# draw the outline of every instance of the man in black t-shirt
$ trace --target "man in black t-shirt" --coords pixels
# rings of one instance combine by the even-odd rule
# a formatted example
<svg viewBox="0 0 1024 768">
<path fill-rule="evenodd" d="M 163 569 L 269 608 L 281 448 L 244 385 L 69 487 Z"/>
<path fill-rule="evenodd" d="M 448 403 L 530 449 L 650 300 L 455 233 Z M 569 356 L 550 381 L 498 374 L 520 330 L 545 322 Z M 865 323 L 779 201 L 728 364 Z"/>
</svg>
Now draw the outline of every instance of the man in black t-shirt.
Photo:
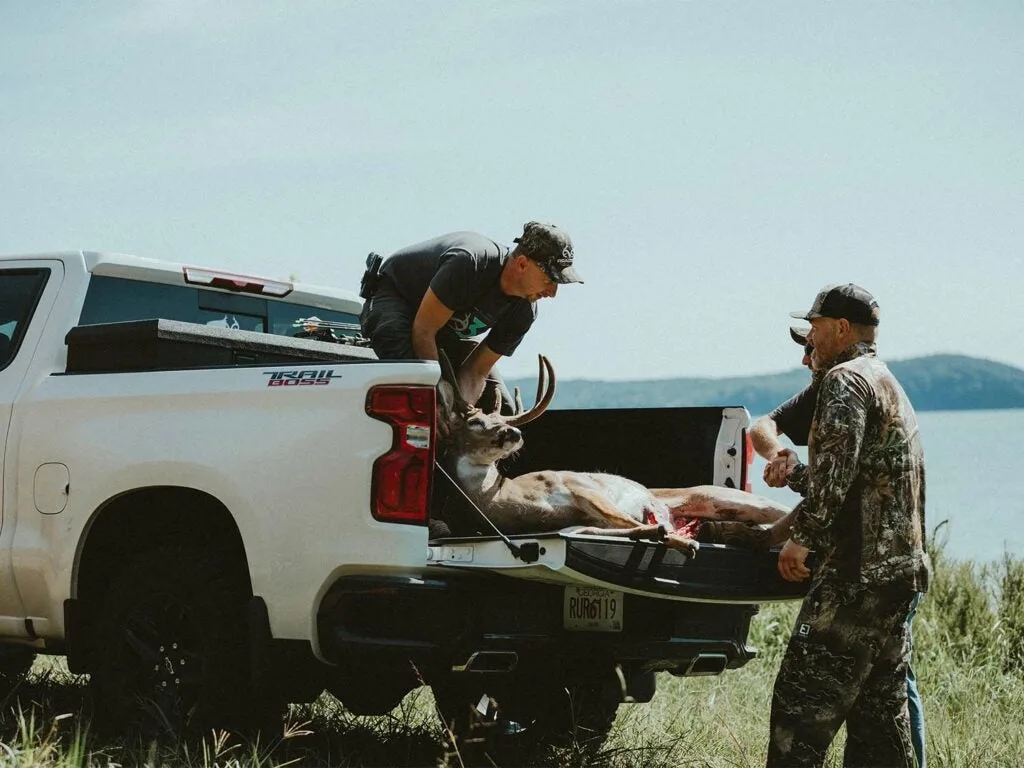
<svg viewBox="0 0 1024 768">
<path fill-rule="evenodd" d="M 796 453 L 782 444 L 778 436 L 783 433 L 796 445 L 807 446 L 817 398 L 817 380 L 814 376 L 811 356 L 814 348 L 807 342 L 807 330 L 793 327 L 790 331 L 791 338 L 805 349 L 801 363 L 812 371 L 812 382 L 797 394 L 777 407 L 769 414 L 758 419 L 751 428 L 751 441 L 756 452 L 768 461 L 764 471 L 764 480 L 770 487 L 785 487 L 793 469 L 799 465 L 799 459 Z"/>
<path fill-rule="evenodd" d="M 492 367 L 500 357 L 512 354 L 535 320 L 537 300 L 556 295 L 559 284 L 583 282 L 573 267 L 574 249 L 568 234 L 553 225 L 528 221 L 514 249 L 474 232 L 454 232 L 404 248 L 384 260 L 376 290 L 366 301 L 361 317 L 362 330 L 380 359 L 439 359 L 438 349 L 442 348 L 458 371 L 459 388 L 467 402 L 477 403 L 489 378 L 504 389 Z M 480 342 L 471 341 L 486 332 L 486 337 Z"/>
</svg>

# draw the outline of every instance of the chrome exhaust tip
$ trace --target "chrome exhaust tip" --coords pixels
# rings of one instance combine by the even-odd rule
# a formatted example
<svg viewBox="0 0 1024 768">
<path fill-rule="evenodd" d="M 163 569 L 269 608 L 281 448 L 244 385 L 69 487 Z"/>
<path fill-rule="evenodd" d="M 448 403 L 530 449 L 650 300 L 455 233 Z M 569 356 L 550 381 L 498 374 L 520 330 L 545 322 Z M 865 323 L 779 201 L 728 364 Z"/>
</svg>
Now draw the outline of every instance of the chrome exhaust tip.
<svg viewBox="0 0 1024 768">
<path fill-rule="evenodd" d="M 728 659 L 725 654 L 717 653 L 700 653 L 693 658 L 685 671 L 684 676 L 708 676 L 721 674 L 727 667 L 728 663 Z"/>
</svg>

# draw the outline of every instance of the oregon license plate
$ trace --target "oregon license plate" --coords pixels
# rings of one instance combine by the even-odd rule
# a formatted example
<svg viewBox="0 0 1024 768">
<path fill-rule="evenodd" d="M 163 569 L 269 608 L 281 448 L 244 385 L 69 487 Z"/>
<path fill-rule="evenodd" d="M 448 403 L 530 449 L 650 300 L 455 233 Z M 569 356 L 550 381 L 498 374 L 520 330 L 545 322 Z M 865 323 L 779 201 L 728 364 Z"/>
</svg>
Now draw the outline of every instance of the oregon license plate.
<svg viewBox="0 0 1024 768">
<path fill-rule="evenodd" d="M 564 629 L 582 631 L 603 631 L 616 632 L 623 630 L 624 596 L 622 592 L 603 588 L 581 587 L 565 587 L 563 615 Z"/>
</svg>

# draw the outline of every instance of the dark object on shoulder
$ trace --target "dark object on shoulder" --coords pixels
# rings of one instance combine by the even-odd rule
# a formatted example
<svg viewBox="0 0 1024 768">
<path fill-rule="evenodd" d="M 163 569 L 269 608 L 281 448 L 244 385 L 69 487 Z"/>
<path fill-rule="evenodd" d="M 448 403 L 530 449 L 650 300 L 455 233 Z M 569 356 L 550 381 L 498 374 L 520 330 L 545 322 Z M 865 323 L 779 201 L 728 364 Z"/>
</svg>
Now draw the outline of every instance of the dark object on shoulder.
<svg viewBox="0 0 1024 768">
<path fill-rule="evenodd" d="M 361 280 L 359 295 L 364 299 L 368 299 L 372 297 L 376 291 L 380 280 L 380 270 L 384 260 L 382 256 L 375 252 L 370 252 L 366 259 L 366 269 Z"/>
</svg>

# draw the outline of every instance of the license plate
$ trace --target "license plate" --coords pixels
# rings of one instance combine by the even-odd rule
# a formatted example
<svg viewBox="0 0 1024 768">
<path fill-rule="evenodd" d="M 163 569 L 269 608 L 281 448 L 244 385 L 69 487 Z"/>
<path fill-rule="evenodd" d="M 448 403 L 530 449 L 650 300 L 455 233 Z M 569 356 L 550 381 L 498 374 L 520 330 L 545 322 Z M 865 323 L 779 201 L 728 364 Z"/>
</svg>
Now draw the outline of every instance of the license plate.
<svg viewBox="0 0 1024 768">
<path fill-rule="evenodd" d="M 603 588 L 581 587 L 566 587 L 564 595 L 563 623 L 565 629 L 577 631 L 600 631 L 617 632 L 623 630 L 624 596 L 622 592 Z"/>
</svg>

